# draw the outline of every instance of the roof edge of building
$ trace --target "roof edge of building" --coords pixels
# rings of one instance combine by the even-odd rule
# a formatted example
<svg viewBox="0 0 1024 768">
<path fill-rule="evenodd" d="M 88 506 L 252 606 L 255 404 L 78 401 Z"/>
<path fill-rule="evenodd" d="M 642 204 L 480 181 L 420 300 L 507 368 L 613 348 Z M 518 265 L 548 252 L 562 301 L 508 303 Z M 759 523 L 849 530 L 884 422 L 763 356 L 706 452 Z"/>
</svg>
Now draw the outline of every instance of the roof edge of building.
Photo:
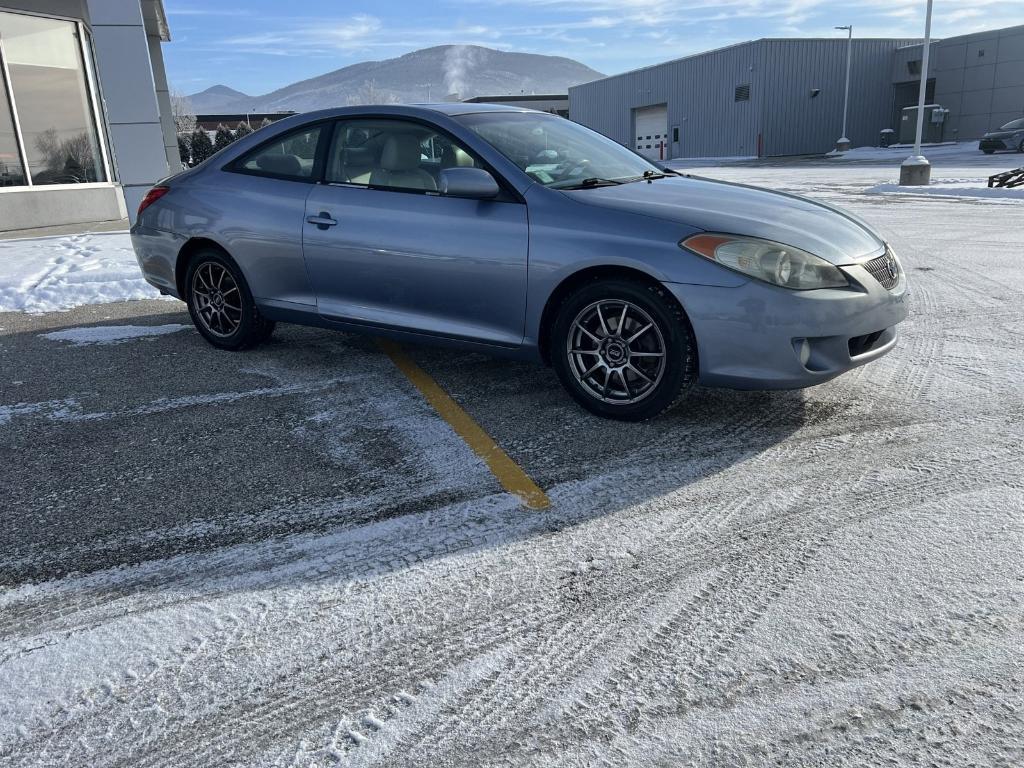
<svg viewBox="0 0 1024 768">
<path fill-rule="evenodd" d="M 758 39 L 744 41 L 723 46 L 717 48 L 690 54 L 661 62 L 610 75 L 585 83 L 581 83 L 575 86 L 570 86 L 570 91 L 574 88 L 584 87 L 593 83 L 605 81 L 672 64 L 736 48 L 753 45 L 763 41 L 767 38 L 756 38 Z"/>
<path fill-rule="evenodd" d="M 516 101 L 541 100 L 551 100 L 568 99 L 568 93 L 561 93 L 559 94 L 532 94 L 489 96 L 479 96 L 461 100 L 465 103 L 498 103 Z"/>
</svg>

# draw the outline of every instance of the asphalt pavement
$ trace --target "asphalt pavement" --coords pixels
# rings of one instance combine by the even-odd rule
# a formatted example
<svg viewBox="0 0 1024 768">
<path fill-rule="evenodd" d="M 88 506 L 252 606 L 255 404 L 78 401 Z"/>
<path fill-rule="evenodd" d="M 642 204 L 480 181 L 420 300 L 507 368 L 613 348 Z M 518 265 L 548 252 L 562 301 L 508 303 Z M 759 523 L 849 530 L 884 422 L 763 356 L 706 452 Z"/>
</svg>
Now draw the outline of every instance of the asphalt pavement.
<svg viewBox="0 0 1024 768">
<path fill-rule="evenodd" d="M 868 219 L 899 252 L 912 286 L 912 310 L 893 353 L 812 390 L 776 393 L 697 389 L 675 411 L 643 425 L 603 421 L 579 409 L 545 367 L 411 345 L 405 353 L 551 500 L 547 509 L 524 508 L 373 339 L 282 324 L 270 343 L 244 353 L 217 352 L 198 337 L 180 303 L 160 300 L 101 305 L 45 315 L 0 314 L 0 763 L 21 766 L 537 766 L 1016 766 L 1024 764 L 1024 592 L 1024 376 L 1024 287 L 1016 235 L 1024 226 L 1020 203 L 863 195 L 880 171 L 848 168 L 839 185 L 830 169 L 716 168 L 716 175 L 820 196 Z"/>
<path fill-rule="evenodd" d="M 88 306 L 57 314 L 0 314 L 0 453 L 8 514 L 0 520 L 0 583 L 47 579 L 290 533 L 319 530 L 394 516 L 496 493 L 498 482 L 370 338 L 288 325 L 279 326 L 271 342 L 248 352 L 230 353 L 212 349 L 192 328 L 182 302 L 159 300 Z M 671 454 L 675 459 L 689 451 L 706 452 L 706 437 L 714 435 L 723 462 L 751 447 L 724 437 L 740 431 L 762 445 L 780 440 L 822 406 L 807 404 L 799 392 L 762 393 L 698 390 L 689 406 L 648 424 L 631 425 L 597 419 L 568 399 L 550 368 L 427 347 L 405 348 L 543 489 Z M 85 345 L 47 336 L 63 329 L 94 326 L 183 326 L 177 332 Z"/>
</svg>

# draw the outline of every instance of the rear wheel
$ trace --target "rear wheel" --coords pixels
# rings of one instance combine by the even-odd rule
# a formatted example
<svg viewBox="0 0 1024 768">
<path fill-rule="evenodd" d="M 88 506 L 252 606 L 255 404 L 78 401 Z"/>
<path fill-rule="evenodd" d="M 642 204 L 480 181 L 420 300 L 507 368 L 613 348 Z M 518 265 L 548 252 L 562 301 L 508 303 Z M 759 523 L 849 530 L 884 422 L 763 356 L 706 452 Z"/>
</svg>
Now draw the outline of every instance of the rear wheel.
<svg viewBox="0 0 1024 768">
<path fill-rule="evenodd" d="M 679 304 L 660 286 L 627 279 L 605 279 L 589 284 L 569 296 L 561 305 L 552 328 L 550 347 L 553 366 L 567 390 L 584 407 L 601 416 L 630 421 L 649 420 L 675 405 L 696 380 L 696 347 L 689 323 Z"/>
<path fill-rule="evenodd" d="M 250 348 L 269 338 L 276 324 L 260 315 L 242 273 L 231 259 L 216 249 L 206 249 L 196 254 L 190 262 L 186 277 L 185 298 L 193 323 L 204 338 L 214 346 L 232 351 Z"/>
</svg>

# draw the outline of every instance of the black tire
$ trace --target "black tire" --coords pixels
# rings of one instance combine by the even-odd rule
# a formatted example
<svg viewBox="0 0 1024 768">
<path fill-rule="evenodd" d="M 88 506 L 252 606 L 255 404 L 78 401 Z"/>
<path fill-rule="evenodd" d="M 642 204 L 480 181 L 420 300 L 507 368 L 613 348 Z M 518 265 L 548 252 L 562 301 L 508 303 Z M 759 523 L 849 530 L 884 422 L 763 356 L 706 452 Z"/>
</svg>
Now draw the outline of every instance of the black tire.
<svg viewBox="0 0 1024 768">
<path fill-rule="evenodd" d="M 598 279 L 573 292 L 562 301 L 550 329 L 549 347 L 552 364 L 563 385 L 580 405 L 599 416 L 626 421 L 644 421 L 660 415 L 681 401 L 697 379 L 696 339 L 684 311 L 670 294 L 659 284 L 627 279 Z M 631 337 L 638 327 L 644 327 L 649 322 L 658 329 L 626 344 L 626 366 L 621 365 L 623 350 L 608 349 L 606 345 L 615 345 L 615 338 Z M 617 362 L 618 368 L 605 367 L 590 377 L 581 369 L 593 361 L 594 365 Z M 617 317 L 602 319 L 601 307 L 621 307 L 625 321 Z M 583 356 L 572 352 L 582 342 L 603 349 L 601 355 L 588 350 Z M 644 379 L 633 373 L 637 366 L 654 365 L 654 357 L 664 361 L 661 368 L 646 367 Z M 586 328 L 588 317 L 598 317 L 600 325 L 592 326 L 597 337 L 580 328 L 578 321 Z M 631 346 L 645 344 L 650 351 L 634 350 Z M 597 377 L 606 372 L 602 393 L 597 392 L 603 383 Z M 613 391 L 609 392 L 609 380 L 614 381 L 617 376 L 621 384 L 612 383 Z M 615 402 L 616 388 L 623 399 Z M 617 328 L 621 321 L 626 331 Z M 657 355 L 661 347 L 665 355 Z"/>
<path fill-rule="evenodd" d="M 1017 151 L 1019 153 L 1024 153 L 1024 140 L 1023 140 L 1018 144 Z"/>
<path fill-rule="evenodd" d="M 189 263 L 184 286 L 185 299 L 194 325 L 207 342 L 220 349 L 237 351 L 251 348 L 268 339 L 274 330 L 275 323 L 263 317 L 258 310 L 243 275 L 232 259 L 218 249 L 208 248 L 197 252 Z M 218 276 L 222 279 L 217 285 L 212 285 Z M 211 295 L 219 304 L 219 308 L 215 308 Z"/>
</svg>

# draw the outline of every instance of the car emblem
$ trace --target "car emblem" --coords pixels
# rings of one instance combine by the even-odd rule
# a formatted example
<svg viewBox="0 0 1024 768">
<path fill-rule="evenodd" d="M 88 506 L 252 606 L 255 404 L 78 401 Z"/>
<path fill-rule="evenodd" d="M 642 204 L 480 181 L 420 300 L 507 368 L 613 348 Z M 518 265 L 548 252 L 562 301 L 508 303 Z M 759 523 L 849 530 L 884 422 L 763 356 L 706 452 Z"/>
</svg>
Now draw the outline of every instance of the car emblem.
<svg viewBox="0 0 1024 768">
<path fill-rule="evenodd" d="M 888 254 L 886 262 L 886 267 L 890 278 L 894 280 L 898 277 L 899 271 L 898 265 L 894 257 L 890 254 Z"/>
</svg>

